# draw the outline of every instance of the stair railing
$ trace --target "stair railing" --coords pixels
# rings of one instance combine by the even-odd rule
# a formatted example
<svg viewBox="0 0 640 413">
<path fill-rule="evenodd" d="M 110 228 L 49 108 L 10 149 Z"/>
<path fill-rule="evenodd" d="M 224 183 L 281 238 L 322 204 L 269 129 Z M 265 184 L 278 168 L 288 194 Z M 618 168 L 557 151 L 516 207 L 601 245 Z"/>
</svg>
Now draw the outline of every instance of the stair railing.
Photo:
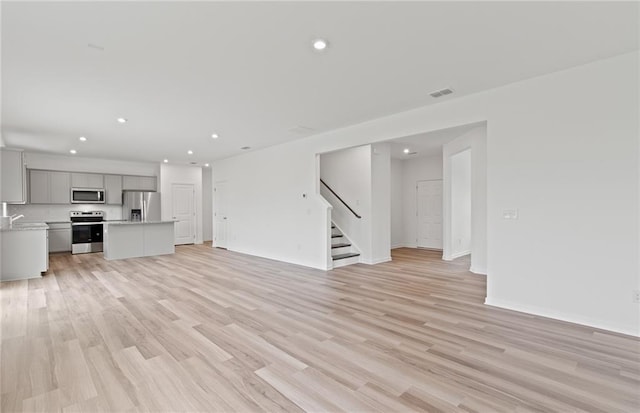
<svg viewBox="0 0 640 413">
<path fill-rule="evenodd" d="M 362 217 L 353 210 L 336 192 L 328 185 L 321 179 L 320 178 L 320 182 L 338 199 L 356 218 L 361 219 Z"/>
</svg>

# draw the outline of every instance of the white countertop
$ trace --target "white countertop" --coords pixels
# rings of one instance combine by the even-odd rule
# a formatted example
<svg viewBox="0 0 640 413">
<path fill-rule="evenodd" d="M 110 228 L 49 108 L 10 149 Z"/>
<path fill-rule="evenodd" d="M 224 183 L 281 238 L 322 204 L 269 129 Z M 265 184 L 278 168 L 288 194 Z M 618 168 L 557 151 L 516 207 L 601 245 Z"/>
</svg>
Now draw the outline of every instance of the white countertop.
<svg viewBox="0 0 640 413">
<path fill-rule="evenodd" d="M 159 221 L 103 221 L 103 224 L 114 225 L 139 225 L 160 224 L 165 224 L 177 222 L 176 220 L 161 220 Z"/>
<path fill-rule="evenodd" d="M 17 231 L 23 231 L 42 230 L 46 230 L 50 227 L 45 223 L 30 223 L 22 222 L 24 223 L 16 222 L 9 228 L 2 228 L 1 230 L 2 232 Z"/>
</svg>

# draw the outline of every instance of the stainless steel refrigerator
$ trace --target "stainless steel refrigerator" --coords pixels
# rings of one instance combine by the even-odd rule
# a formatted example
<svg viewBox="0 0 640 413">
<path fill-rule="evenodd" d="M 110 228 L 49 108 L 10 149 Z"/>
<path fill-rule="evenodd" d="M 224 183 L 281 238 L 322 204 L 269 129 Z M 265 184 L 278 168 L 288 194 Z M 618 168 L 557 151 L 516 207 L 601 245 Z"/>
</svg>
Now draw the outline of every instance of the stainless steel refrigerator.
<svg viewBox="0 0 640 413">
<path fill-rule="evenodd" d="M 161 214 L 160 193 L 156 192 L 128 191 L 123 191 L 123 219 L 129 221 L 161 221 Z"/>
</svg>

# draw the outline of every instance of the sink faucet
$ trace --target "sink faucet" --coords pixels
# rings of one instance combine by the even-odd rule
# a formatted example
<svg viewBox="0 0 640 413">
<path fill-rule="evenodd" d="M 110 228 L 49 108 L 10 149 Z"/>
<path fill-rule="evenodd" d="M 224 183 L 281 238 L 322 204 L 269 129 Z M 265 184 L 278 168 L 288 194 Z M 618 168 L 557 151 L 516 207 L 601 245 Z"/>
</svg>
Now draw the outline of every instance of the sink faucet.
<svg viewBox="0 0 640 413">
<path fill-rule="evenodd" d="M 10 218 L 10 222 L 12 223 L 19 219 L 23 218 L 25 216 L 21 214 L 22 215 L 11 215 Z"/>
</svg>

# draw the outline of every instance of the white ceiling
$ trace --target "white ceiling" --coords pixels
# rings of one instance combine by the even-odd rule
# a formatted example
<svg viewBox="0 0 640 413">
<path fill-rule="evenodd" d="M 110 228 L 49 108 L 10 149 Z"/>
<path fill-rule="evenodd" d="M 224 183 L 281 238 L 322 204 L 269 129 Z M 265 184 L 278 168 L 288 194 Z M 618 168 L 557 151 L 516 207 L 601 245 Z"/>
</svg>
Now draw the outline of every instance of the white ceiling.
<svg viewBox="0 0 640 413">
<path fill-rule="evenodd" d="M 418 157 L 428 157 L 442 154 L 442 146 L 447 143 L 459 137 L 482 124 L 480 123 L 473 123 L 440 130 L 433 131 L 399 138 L 388 141 L 391 145 L 390 150 L 392 158 L 402 160 L 412 159 Z M 409 149 L 409 154 L 404 154 L 404 149 Z"/>
<path fill-rule="evenodd" d="M 163 2 L 2 2 L 2 133 L 7 146 L 64 154 L 74 147 L 80 156 L 149 161 L 206 162 L 237 154 L 242 146 L 263 147 L 424 105 L 432 104 L 505 84 L 638 49 L 638 3 L 519 2 L 348 2 L 251 3 Z M 313 52 L 309 43 L 318 36 L 328 39 L 331 47 L 324 53 Z M 433 100 L 427 92 L 451 86 L 455 94 Z M 288 131 L 297 125 L 314 129 L 301 134 Z M 124 126 L 115 121 L 121 116 L 130 119 Z M 221 135 L 217 141 L 209 137 L 214 131 Z M 78 136 L 87 136 L 88 142 L 79 143 Z"/>
</svg>

